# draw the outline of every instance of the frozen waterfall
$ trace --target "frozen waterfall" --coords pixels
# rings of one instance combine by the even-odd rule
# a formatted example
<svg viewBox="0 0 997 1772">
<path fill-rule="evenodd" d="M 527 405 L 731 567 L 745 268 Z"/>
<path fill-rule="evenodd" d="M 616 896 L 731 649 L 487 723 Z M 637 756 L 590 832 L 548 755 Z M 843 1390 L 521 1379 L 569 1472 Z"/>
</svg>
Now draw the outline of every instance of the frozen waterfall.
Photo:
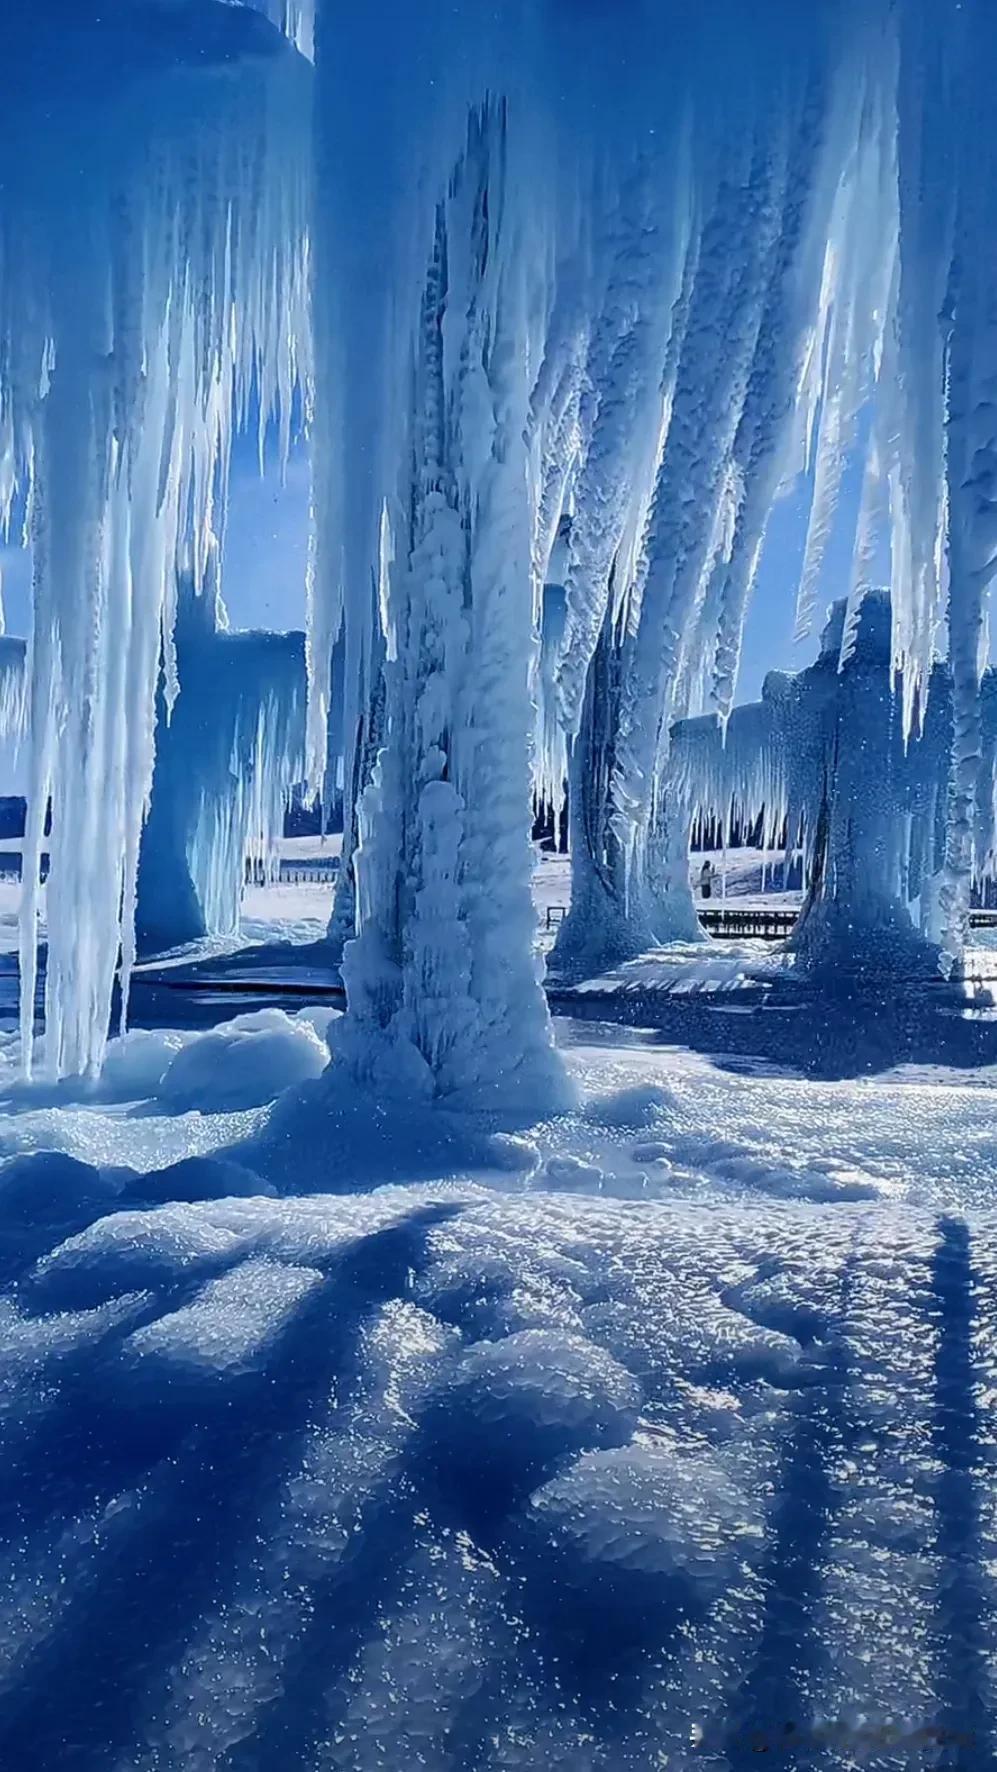
<svg viewBox="0 0 997 1772">
<path fill-rule="evenodd" d="M 307 65 L 262 18 L 208 0 L 181 15 L 139 6 L 67 21 L 59 58 L 38 59 L 35 28 L 17 31 L 0 73 L 11 152 L 0 220 L 0 519 L 24 521 L 33 549 L 34 619 L 28 671 L 29 799 L 21 925 L 22 1043 L 25 1069 L 31 1068 L 38 864 L 47 805 L 51 801 L 44 1065 L 56 1074 L 92 1073 L 102 1061 L 116 974 L 127 1005 L 139 847 L 152 776 L 156 696 L 163 656 L 168 702 L 177 693 L 173 632 L 177 562 L 189 553 L 199 580 L 213 521 L 221 521 L 231 432 L 256 391 L 262 413 L 280 410 L 287 424 L 306 337 Z"/>
<path fill-rule="evenodd" d="M 200 583 L 211 533 L 223 533 L 229 439 L 251 412 L 287 431 L 298 403 L 312 432 L 315 530 L 309 597 L 307 775 L 318 788 L 327 760 L 332 649 L 340 646 L 344 861 L 334 926 L 351 998 L 341 1048 L 358 1075 L 449 1097 L 559 1085 L 532 947 L 530 789 L 572 774 L 573 906 L 559 949 L 575 965 L 694 931 L 680 870 L 688 832 L 669 785 L 672 724 L 708 709 L 731 721 L 745 618 L 775 499 L 802 479 L 810 509 L 797 607 L 801 630 L 829 590 L 846 598 L 840 662 L 847 669 L 878 554 L 889 553 L 891 688 L 902 749 L 918 735 L 939 655 L 949 655 L 952 780 L 938 789 L 930 938 L 948 967 L 958 959 L 981 829 L 981 656 L 996 537 L 994 202 L 988 110 L 996 55 L 984 0 L 767 0 L 760 6 L 506 0 L 486 10 L 388 0 L 347 17 L 328 0 L 261 0 L 251 9 L 210 0 L 73 12 L 44 1 L 65 34 L 60 61 L 38 55 L 38 28 L 18 18 L 0 77 L 15 153 L 0 219 L 0 518 L 30 536 L 36 582 L 26 693 L 30 786 L 21 946 L 24 1064 L 30 1063 L 41 828 L 52 803 L 45 1068 L 91 1074 L 101 1061 L 116 976 L 127 1004 L 140 841 L 153 778 L 157 693 L 176 700 L 175 583 L 188 557 Z M 833 539 L 851 534 L 851 583 L 828 585 Z"/>
</svg>

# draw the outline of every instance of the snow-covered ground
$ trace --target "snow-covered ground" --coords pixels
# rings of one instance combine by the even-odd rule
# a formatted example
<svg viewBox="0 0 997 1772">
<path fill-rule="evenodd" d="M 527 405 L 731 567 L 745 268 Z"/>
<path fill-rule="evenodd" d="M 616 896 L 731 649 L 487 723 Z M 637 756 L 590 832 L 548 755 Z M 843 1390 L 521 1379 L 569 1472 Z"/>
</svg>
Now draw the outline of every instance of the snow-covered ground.
<svg viewBox="0 0 997 1772">
<path fill-rule="evenodd" d="M 728 903 L 734 908 L 747 910 L 774 903 L 781 909 L 797 910 L 802 902 L 802 891 L 785 889 L 784 859 L 781 852 L 746 848 L 728 851 L 695 851 L 690 856 L 689 869 L 690 879 L 697 902 L 718 910 Z M 548 952 L 556 937 L 558 921 L 570 909 L 571 895 L 570 861 L 568 857 L 538 849 L 534 883 L 534 897 L 538 912 L 540 946 Z M 702 866 L 708 859 L 712 872 L 710 899 L 703 901 L 700 891 Z"/>
<path fill-rule="evenodd" d="M 0 1654 L 2 1763 L 21 1768 L 396 1768 L 742 1768 L 764 1751 L 809 1768 L 988 1766 L 997 1664 L 997 1450 L 989 1401 L 997 1391 L 997 1076 L 936 1072 L 817 1084 L 761 1065 L 739 1070 L 614 1029 L 560 1025 L 580 1101 L 574 1113 L 508 1131 L 451 1116 L 401 1115 L 339 1093 L 322 1071 L 329 1011 L 265 1012 L 205 1035 L 140 1031 L 114 1047 L 99 1098 L 36 1105 L 8 1084 L 0 1127 L 3 1297 Z"/>
</svg>

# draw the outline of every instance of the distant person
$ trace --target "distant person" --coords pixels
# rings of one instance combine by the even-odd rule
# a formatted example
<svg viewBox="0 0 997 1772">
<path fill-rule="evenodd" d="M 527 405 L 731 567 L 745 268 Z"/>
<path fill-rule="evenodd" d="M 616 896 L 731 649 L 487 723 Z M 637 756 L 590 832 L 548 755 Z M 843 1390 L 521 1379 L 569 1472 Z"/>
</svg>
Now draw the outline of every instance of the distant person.
<svg viewBox="0 0 997 1772">
<path fill-rule="evenodd" d="M 700 874 L 700 885 L 701 895 L 704 900 L 712 897 L 713 868 L 711 861 L 707 858 L 703 862 Z"/>
</svg>

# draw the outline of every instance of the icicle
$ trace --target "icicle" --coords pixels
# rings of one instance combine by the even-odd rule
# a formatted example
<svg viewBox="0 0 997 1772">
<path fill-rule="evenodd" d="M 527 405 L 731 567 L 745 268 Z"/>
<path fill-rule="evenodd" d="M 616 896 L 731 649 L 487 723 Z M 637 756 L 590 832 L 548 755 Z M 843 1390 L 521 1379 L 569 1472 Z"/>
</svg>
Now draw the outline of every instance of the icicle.
<svg viewBox="0 0 997 1772">
<path fill-rule="evenodd" d="M 860 415 L 874 394 L 889 313 L 897 235 L 895 129 L 895 52 L 889 31 L 881 38 L 853 119 L 854 148 L 850 164 L 838 190 L 828 249 L 830 288 L 828 329 L 824 350 L 812 501 L 797 607 L 797 638 L 808 634 L 818 599 L 825 556 L 837 516 L 841 484 L 853 450 L 860 441 Z"/>
<path fill-rule="evenodd" d="M 4 102 L 7 125 L 42 147 L 24 166 L 12 161 L 0 221 L 0 431 L 13 462 L 3 478 L 6 522 L 17 490 L 28 488 L 34 555 L 34 620 L 29 672 L 30 781 L 21 925 L 22 1044 L 25 1068 L 31 1068 L 38 869 L 46 809 L 51 798 L 45 1065 L 52 1072 L 90 1074 L 100 1067 L 117 969 L 126 1014 L 139 846 L 152 775 L 156 694 L 163 654 L 167 700 L 178 691 L 172 636 L 177 565 L 188 553 L 200 582 L 213 522 L 221 517 L 234 412 L 245 410 L 254 387 L 265 411 L 276 410 L 306 373 L 308 67 L 266 23 L 232 11 L 232 62 L 199 67 L 195 24 L 188 65 L 140 67 L 126 59 L 112 81 L 79 83 L 49 68 L 59 126 L 51 127 L 52 94 L 13 82 Z M 100 39 L 113 49 L 124 15 L 116 13 Z"/>
<path fill-rule="evenodd" d="M 680 216 L 660 215 L 649 188 L 664 183 L 667 192 L 679 169 L 666 160 L 639 170 L 625 198 L 614 242 L 614 263 L 602 312 L 595 326 L 586 369 L 592 414 L 574 494 L 575 512 L 570 536 L 565 647 L 560 679 L 563 716 L 569 731 L 577 730 L 585 678 L 605 612 L 613 569 L 625 532 L 630 503 L 654 473 L 662 424 L 663 387 L 669 335 L 687 249 L 687 232 Z M 677 143 L 672 157 L 681 162 Z M 627 569 L 621 561 L 620 582 Z"/>
</svg>

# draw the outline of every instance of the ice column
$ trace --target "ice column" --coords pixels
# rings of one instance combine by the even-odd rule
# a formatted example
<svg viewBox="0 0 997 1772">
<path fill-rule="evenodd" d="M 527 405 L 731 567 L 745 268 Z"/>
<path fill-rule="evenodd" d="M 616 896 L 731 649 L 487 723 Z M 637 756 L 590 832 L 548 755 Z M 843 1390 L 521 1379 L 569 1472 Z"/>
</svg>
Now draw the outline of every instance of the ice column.
<svg viewBox="0 0 997 1772">
<path fill-rule="evenodd" d="M 387 582 L 384 744 L 372 783 L 364 797 L 357 871 L 358 935 L 345 949 L 343 968 L 350 1003 L 336 1049 L 370 1085 L 471 1105 L 550 1106 L 566 1097 L 532 947 L 529 832 L 531 708 L 530 691 L 535 603 L 531 564 L 535 514 L 530 495 L 527 423 L 539 352 L 537 318 L 532 299 L 525 176 L 505 104 L 494 100 L 471 110 L 463 154 L 438 205 L 415 331 L 409 433 L 412 465 L 393 513 Z"/>
<path fill-rule="evenodd" d="M 277 878 L 284 816 L 292 788 L 303 780 L 305 761 L 305 678 L 304 635 L 229 631 L 217 625 L 218 606 L 209 582 L 198 595 L 189 579 L 181 586 L 176 632 L 180 693 L 168 719 L 161 698 L 150 809 L 142 836 L 136 921 L 139 950 L 158 951 L 205 936 L 237 933 L 247 869 L 261 883 Z"/>
</svg>

